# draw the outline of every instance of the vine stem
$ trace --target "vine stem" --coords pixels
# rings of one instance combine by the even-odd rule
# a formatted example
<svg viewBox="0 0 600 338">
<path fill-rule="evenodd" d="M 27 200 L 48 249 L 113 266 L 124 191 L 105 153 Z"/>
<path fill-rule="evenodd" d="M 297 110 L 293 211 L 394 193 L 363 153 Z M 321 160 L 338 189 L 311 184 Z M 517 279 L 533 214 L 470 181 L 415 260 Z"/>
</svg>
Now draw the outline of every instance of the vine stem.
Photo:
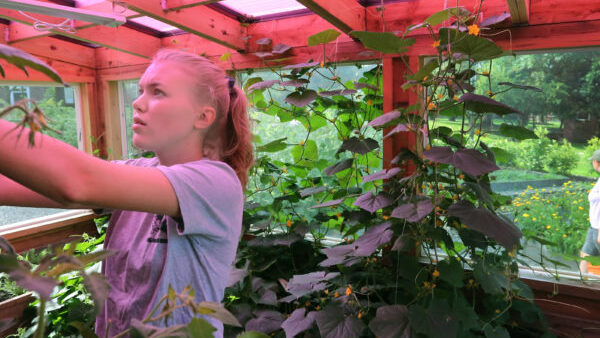
<svg viewBox="0 0 600 338">
<path fill-rule="evenodd" d="M 45 310 L 46 300 L 41 297 L 40 298 L 40 302 L 38 310 L 38 326 L 35 333 L 34 338 L 44 338 L 45 324 Z"/>
</svg>

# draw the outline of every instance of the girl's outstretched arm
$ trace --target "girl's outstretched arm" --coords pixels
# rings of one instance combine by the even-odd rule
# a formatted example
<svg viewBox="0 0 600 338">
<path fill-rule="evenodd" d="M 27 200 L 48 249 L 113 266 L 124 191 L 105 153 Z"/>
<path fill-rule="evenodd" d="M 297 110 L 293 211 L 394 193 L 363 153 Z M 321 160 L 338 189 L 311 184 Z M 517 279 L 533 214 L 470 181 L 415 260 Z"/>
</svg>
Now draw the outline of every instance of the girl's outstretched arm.
<svg viewBox="0 0 600 338">
<path fill-rule="evenodd" d="M 40 195 L 54 201 L 65 208 L 95 207 L 142 211 L 179 217 L 179 206 L 174 190 L 165 176 L 157 168 L 127 166 L 108 162 L 82 152 L 63 142 L 39 133 L 35 134 L 35 146 L 31 147 L 28 142 L 27 134 L 29 130 L 24 131 L 22 137 L 18 138 L 18 131 L 14 129 L 16 125 L 0 119 L 0 174 Z"/>
</svg>

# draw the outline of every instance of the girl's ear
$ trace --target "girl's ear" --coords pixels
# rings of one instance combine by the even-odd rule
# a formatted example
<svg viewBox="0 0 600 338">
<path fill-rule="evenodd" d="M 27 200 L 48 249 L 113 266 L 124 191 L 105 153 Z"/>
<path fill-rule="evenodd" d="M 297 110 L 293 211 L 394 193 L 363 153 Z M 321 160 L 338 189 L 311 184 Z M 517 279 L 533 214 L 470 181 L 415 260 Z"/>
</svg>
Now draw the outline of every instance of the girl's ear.
<svg viewBox="0 0 600 338">
<path fill-rule="evenodd" d="M 214 121 L 216 117 L 216 111 L 212 106 L 206 105 L 199 108 L 196 119 L 193 126 L 197 129 L 206 129 L 211 126 Z"/>
</svg>

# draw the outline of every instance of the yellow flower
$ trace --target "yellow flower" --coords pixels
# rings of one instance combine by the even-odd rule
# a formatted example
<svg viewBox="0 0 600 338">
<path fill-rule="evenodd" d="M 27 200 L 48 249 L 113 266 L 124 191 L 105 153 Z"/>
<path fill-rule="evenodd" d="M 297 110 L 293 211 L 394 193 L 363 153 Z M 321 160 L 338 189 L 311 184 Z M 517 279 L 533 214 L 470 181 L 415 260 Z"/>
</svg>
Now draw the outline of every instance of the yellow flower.
<svg viewBox="0 0 600 338">
<path fill-rule="evenodd" d="M 441 41 L 439 40 L 435 40 L 432 45 L 433 48 L 436 48 L 440 46 Z"/>
<path fill-rule="evenodd" d="M 534 216 L 532 219 L 532 221 L 536 221 L 537 220 Z"/>
<path fill-rule="evenodd" d="M 304 139 L 303 141 L 302 139 L 299 143 L 300 146 L 303 146 L 305 143 Z"/>
<path fill-rule="evenodd" d="M 578 208 L 579 210 L 583 210 L 585 209 L 581 206 L 579 206 Z"/>
<path fill-rule="evenodd" d="M 478 36 L 480 31 L 480 28 L 475 24 L 468 26 L 468 34 L 471 35 Z"/>
<path fill-rule="evenodd" d="M 390 216 L 386 215 L 384 215 L 381 217 L 385 220 L 388 220 Z"/>
<path fill-rule="evenodd" d="M 477 129 L 476 128 L 475 133 L 476 135 L 480 135 L 481 134 L 481 130 Z"/>
<path fill-rule="evenodd" d="M 551 227 L 552 226 L 548 225 L 547 224 L 546 229 L 551 229 Z"/>
<path fill-rule="evenodd" d="M 484 71 L 483 70 L 482 75 L 486 76 L 489 75 L 489 71 Z"/>
<path fill-rule="evenodd" d="M 345 293 L 348 297 L 352 292 L 352 288 L 351 285 L 349 285 L 346 290 Z"/>
<path fill-rule="evenodd" d="M 523 217 L 527 217 L 526 218 L 530 216 L 529 214 L 525 213 L 524 212 Z"/>
<path fill-rule="evenodd" d="M 359 320 L 362 316 L 362 312 L 359 311 L 358 315 L 357 316 L 357 317 Z"/>
<path fill-rule="evenodd" d="M 437 269 L 435 270 L 434 270 L 432 274 L 434 278 L 435 276 L 435 278 L 439 277 L 440 273 Z"/>
<path fill-rule="evenodd" d="M 286 226 L 289 227 L 293 224 L 292 223 L 291 219 L 288 219 L 286 223 Z"/>
<path fill-rule="evenodd" d="M 568 236 L 565 234 L 563 234 L 562 237 L 565 238 Z"/>
<path fill-rule="evenodd" d="M 339 297 L 339 293 L 336 291 L 334 295 L 334 299 L 335 298 Z"/>
<path fill-rule="evenodd" d="M 436 107 L 435 103 L 431 102 L 430 101 L 427 107 L 428 110 L 435 110 L 437 106 Z"/>
<path fill-rule="evenodd" d="M 457 95 L 454 95 L 453 98 L 455 101 L 458 101 L 459 99 Z"/>
</svg>

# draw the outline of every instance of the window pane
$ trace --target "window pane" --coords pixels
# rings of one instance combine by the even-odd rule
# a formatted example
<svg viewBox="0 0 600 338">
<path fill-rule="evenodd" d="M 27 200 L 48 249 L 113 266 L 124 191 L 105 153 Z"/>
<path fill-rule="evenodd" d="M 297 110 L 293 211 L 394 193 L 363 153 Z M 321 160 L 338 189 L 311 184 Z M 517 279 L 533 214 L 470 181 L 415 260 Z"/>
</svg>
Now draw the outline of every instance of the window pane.
<svg viewBox="0 0 600 338">
<path fill-rule="evenodd" d="M 127 145 L 127 153 L 126 157 L 131 158 L 138 154 L 140 150 L 134 147 L 132 143 L 132 139 L 133 133 L 131 127 L 133 123 L 133 109 L 132 105 L 134 100 L 138 97 L 138 80 L 132 80 L 128 81 L 122 81 L 123 91 L 123 100 L 124 104 L 123 107 L 125 115 L 124 127 L 126 131 Z"/>
<path fill-rule="evenodd" d="M 47 116 L 51 127 L 62 132 L 60 135 L 50 132 L 47 134 L 78 148 L 78 131 L 75 107 L 74 93 L 71 88 L 34 86 L 6 85 L 0 85 L 0 109 L 3 109 L 10 105 L 14 104 L 22 99 L 33 99 Z M 54 214 L 66 211 L 62 209 L 30 208 L 0 206 L 0 226 L 35 218 Z M 23 114 L 17 111 L 13 111 L 4 119 L 14 122 L 20 121 Z"/>
</svg>

